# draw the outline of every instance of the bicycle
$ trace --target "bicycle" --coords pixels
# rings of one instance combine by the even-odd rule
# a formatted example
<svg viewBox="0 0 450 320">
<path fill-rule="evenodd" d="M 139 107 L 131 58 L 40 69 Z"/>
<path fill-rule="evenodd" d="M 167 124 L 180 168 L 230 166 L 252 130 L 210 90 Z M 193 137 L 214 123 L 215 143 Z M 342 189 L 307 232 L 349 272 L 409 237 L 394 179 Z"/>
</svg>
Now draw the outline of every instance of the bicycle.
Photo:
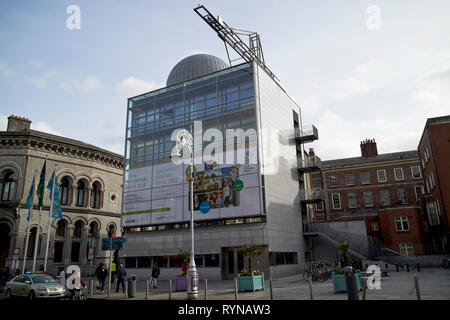
<svg viewBox="0 0 450 320">
<path fill-rule="evenodd" d="M 73 294 L 68 298 L 71 300 L 83 300 L 81 301 L 87 300 L 87 296 L 84 294 L 83 289 L 74 289 L 74 294 Z"/>
</svg>

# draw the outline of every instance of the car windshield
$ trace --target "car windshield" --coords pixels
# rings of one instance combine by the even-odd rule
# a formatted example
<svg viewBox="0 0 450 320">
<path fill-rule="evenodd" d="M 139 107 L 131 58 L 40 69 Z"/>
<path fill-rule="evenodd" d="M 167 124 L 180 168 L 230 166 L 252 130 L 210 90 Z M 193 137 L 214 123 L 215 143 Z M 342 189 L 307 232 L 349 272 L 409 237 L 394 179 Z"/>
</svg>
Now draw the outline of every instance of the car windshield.
<svg viewBox="0 0 450 320">
<path fill-rule="evenodd" d="M 34 275 L 36 276 L 32 276 L 33 283 L 55 283 L 56 281 L 55 279 L 50 276 L 46 275 Z"/>
</svg>

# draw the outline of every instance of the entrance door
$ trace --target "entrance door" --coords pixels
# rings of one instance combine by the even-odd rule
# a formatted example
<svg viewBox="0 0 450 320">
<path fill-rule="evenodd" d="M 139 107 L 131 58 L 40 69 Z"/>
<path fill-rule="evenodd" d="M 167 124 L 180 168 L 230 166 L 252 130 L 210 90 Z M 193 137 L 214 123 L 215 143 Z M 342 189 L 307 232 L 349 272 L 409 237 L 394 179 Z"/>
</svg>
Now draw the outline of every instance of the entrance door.
<svg viewBox="0 0 450 320">
<path fill-rule="evenodd" d="M 1 224 L 0 225 L 0 266 L 4 268 L 7 257 L 8 259 L 9 253 L 10 241 L 11 239 L 9 234 L 10 232 L 10 228 L 7 224 L 3 223 Z"/>
<path fill-rule="evenodd" d="M 234 279 L 237 275 L 244 267 L 244 259 L 242 254 L 238 252 L 239 248 L 222 248 L 222 278 L 225 280 L 230 280 Z"/>
</svg>

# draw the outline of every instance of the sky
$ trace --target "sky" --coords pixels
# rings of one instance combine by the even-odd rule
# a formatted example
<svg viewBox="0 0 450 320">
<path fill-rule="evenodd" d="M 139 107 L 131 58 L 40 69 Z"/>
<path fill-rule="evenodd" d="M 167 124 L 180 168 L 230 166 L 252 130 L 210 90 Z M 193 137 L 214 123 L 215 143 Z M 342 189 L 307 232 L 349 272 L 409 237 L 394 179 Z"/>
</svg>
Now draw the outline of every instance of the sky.
<svg viewBox="0 0 450 320">
<path fill-rule="evenodd" d="M 305 146 L 312 147 L 322 160 L 360 156 L 359 142 L 367 138 L 375 138 L 379 154 L 416 149 L 427 118 L 450 115 L 450 1 L 363 0 L 329 1 L 272 0 L 206 1 L 201 2 L 215 15 L 220 15 L 227 24 L 235 28 L 256 31 L 260 34 L 266 64 L 277 76 L 289 94 L 302 109 L 302 124 L 315 124 L 319 131 L 319 140 Z M 193 10 L 199 2 L 187 0 L 146 1 L 142 0 L 2 1 L 0 5 L 0 130 L 6 130 L 7 117 L 12 114 L 32 120 L 32 129 L 43 131 L 80 140 L 123 155 L 124 149 L 127 98 L 163 87 L 171 68 L 183 58 L 196 53 L 208 53 L 228 61 L 224 45 L 214 32 Z M 76 22 L 68 9 L 73 4 L 80 8 L 79 29 L 69 28 L 67 22 Z"/>
</svg>

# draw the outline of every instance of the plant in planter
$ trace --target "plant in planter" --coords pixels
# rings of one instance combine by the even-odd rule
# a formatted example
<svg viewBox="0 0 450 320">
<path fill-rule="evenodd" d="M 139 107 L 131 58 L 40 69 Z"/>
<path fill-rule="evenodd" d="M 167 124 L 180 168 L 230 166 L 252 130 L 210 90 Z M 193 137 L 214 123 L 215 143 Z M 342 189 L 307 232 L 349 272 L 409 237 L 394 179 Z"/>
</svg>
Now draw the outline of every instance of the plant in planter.
<svg viewBox="0 0 450 320">
<path fill-rule="evenodd" d="M 352 263 L 348 256 L 348 252 L 351 246 L 350 242 L 346 241 L 339 241 L 336 248 L 342 252 L 342 261 L 339 261 L 339 265 L 340 265 L 338 269 L 332 272 L 332 276 L 333 282 L 334 292 L 346 292 L 347 288 L 344 270 L 345 267 L 351 265 Z M 357 291 L 362 289 L 362 281 L 360 271 L 357 269 L 353 269 L 353 272 L 355 275 L 357 287 Z"/>
<path fill-rule="evenodd" d="M 182 273 L 178 275 L 175 279 L 175 291 L 186 291 L 187 289 L 187 271 L 189 267 L 190 253 L 188 250 L 179 249 L 179 257 L 181 258 L 182 262 Z"/>
<path fill-rule="evenodd" d="M 244 269 L 239 273 L 237 278 L 238 282 L 238 291 L 247 291 L 264 290 L 264 274 L 258 270 L 253 271 L 252 266 L 252 259 L 260 255 L 265 251 L 251 245 L 247 245 L 239 248 L 239 253 L 243 254 L 244 258 L 248 258 L 248 264 L 249 270 Z"/>
</svg>

